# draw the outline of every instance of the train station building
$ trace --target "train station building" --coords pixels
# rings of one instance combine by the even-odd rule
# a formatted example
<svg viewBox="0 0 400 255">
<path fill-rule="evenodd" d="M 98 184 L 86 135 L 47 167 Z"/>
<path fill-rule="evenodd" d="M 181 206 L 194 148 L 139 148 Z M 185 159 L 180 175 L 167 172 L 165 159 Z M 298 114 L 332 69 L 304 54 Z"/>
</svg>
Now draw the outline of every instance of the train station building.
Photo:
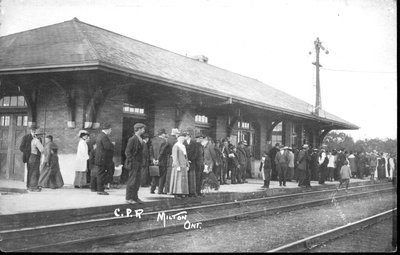
<svg viewBox="0 0 400 255">
<path fill-rule="evenodd" d="M 263 151 L 267 151 L 277 142 L 290 146 L 298 147 L 305 143 L 318 146 L 329 131 L 339 129 L 359 129 L 356 125 L 322 110 L 315 114 L 313 106 L 297 98 L 254 79 L 211 65 L 205 56 L 190 58 L 80 21 L 75 18 L 61 23 L 0 37 L 0 179 L 24 180 L 24 167 L 19 146 L 22 138 L 29 130 L 29 126 L 35 122 L 46 134 L 51 134 L 59 148 L 60 169 L 66 184 L 72 184 L 74 176 L 73 164 L 79 139 L 78 131 L 86 128 L 94 139 L 102 123 L 109 122 L 112 126 L 111 140 L 116 143 L 114 159 L 116 165 L 123 163 L 124 151 L 128 139 L 133 133 L 133 125 L 137 122 L 146 123 L 150 136 L 154 136 L 158 129 L 163 128 L 169 132 L 174 128 L 185 129 L 190 127 L 194 129 L 195 135 L 200 132 L 205 133 L 214 139 L 229 137 L 233 145 L 244 139 L 251 147 L 254 156 L 253 171 L 257 166 Z"/>
</svg>

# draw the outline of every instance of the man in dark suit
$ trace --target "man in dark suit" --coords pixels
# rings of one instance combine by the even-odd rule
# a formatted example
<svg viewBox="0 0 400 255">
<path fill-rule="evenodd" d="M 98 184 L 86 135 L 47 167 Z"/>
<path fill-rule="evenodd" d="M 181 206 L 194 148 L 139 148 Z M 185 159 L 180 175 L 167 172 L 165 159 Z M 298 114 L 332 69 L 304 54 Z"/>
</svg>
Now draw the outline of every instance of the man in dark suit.
<svg viewBox="0 0 400 255">
<path fill-rule="evenodd" d="M 158 194 L 167 194 L 163 192 L 166 179 L 167 167 L 167 161 L 168 157 L 166 149 L 167 147 L 166 132 L 163 128 L 158 131 L 158 136 L 151 139 L 151 143 L 150 150 L 150 159 L 153 163 L 153 165 L 158 165 L 159 169 L 159 176 L 152 176 L 152 181 L 150 191 L 153 195 L 157 185 L 158 187 Z"/>
<path fill-rule="evenodd" d="M 196 166 L 195 165 L 196 181 L 196 192 L 197 196 L 204 196 L 201 192 L 202 177 L 202 173 L 204 169 L 204 149 L 202 143 L 203 139 L 205 139 L 205 136 L 201 134 L 200 134 L 196 136 L 196 154 L 197 154 L 195 158 Z"/>
<path fill-rule="evenodd" d="M 278 151 L 275 157 L 275 162 L 278 173 L 279 181 L 279 186 L 286 186 L 286 184 L 287 172 L 290 159 L 289 158 L 288 147 L 282 145 L 279 152 Z"/>
<path fill-rule="evenodd" d="M 275 157 L 278 151 L 280 151 L 279 146 L 280 148 L 280 144 L 276 142 L 275 147 L 274 147 L 270 150 L 268 154 L 271 160 L 272 172 L 271 176 L 271 180 L 277 180 L 278 173 L 277 172 L 275 161 Z"/>
<path fill-rule="evenodd" d="M 298 184 L 299 187 L 310 187 L 309 179 L 309 173 L 308 169 L 309 158 L 310 156 L 308 152 L 309 148 L 308 144 L 304 144 L 302 150 L 300 150 L 297 160 L 297 167 L 299 183 Z"/>
<path fill-rule="evenodd" d="M 110 123 L 104 123 L 102 127 L 102 131 L 97 135 L 96 140 L 95 164 L 98 170 L 97 176 L 94 176 L 95 180 L 94 179 L 93 183 L 97 183 L 97 191 L 99 195 L 108 195 L 108 193 L 104 191 L 104 185 L 107 180 L 107 170 L 112 168 L 114 164 L 113 163 L 114 146 L 111 142 L 108 136 L 111 134 L 112 129 Z M 94 192 L 95 187 L 91 187 Z"/>
<path fill-rule="evenodd" d="M 238 161 L 240 165 L 240 169 L 238 174 L 239 178 L 239 183 L 247 183 L 246 178 L 246 172 L 247 160 L 246 153 L 244 147 L 244 141 L 240 141 L 239 143 L 239 147 L 238 145 L 236 154 L 237 152 Z"/>
<path fill-rule="evenodd" d="M 130 204 L 139 203 L 143 203 L 138 197 L 138 192 L 140 185 L 141 169 L 143 157 L 143 142 L 141 136 L 145 131 L 146 125 L 139 123 L 134 124 L 134 129 L 135 135 L 129 138 L 127 146 L 125 151 L 126 157 L 126 168 L 129 169 L 129 176 L 126 188 L 126 199 L 127 203 L 132 203 Z"/>
<path fill-rule="evenodd" d="M 252 156 L 250 145 L 249 147 L 246 140 L 243 141 L 244 145 L 244 149 L 246 153 L 246 172 L 245 176 L 248 178 L 252 178 L 252 161 L 251 159 L 253 155 Z"/>
<path fill-rule="evenodd" d="M 188 159 L 190 166 L 189 164 L 188 178 L 189 196 L 192 197 L 197 197 L 196 190 L 197 186 L 196 185 L 196 158 L 198 155 L 197 151 L 199 149 L 196 145 L 196 141 L 192 140 L 193 130 L 189 129 L 185 132 L 187 133 L 185 140 L 183 144 L 185 145 Z"/>
<path fill-rule="evenodd" d="M 31 153 L 31 143 L 35 135 L 35 133 L 38 128 L 36 125 L 31 125 L 30 129 L 30 133 L 25 135 L 23 138 L 19 148 L 20 150 L 23 154 L 23 163 L 28 163 Z M 30 177 L 32 173 L 32 169 L 30 169 L 30 164 L 27 164 L 27 170 L 28 174 L 27 181 L 27 188 L 31 187 L 30 186 Z"/>
</svg>

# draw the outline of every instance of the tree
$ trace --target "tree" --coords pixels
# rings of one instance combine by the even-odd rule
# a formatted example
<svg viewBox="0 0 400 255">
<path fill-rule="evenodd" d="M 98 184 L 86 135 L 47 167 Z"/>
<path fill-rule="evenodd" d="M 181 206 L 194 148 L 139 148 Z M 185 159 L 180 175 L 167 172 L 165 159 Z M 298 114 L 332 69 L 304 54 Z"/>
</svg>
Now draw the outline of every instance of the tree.
<svg viewBox="0 0 400 255">
<path fill-rule="evenodd" d="M 342 132 L 338 133 L 333 131 L 328 133 L 324 139 L 323 144 L 327 145 L 328 150 L 339 149 L 343 149 L 348 151 L 367 152 L 371 152 L 375 150 L 379 152 L 386 152 L 397 155 L 397 139 L 380 139 L 376 138 L 372 139 L 357 140 L 355 143 L 352 137 Z"/>
</svg>

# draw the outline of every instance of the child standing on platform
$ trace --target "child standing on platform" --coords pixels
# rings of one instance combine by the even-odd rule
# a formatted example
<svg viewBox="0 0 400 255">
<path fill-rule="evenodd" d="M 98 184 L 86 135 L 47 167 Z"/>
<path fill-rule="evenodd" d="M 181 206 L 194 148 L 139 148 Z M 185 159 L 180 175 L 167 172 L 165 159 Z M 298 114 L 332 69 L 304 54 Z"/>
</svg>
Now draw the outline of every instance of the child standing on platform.
<svg viewBox="0 0 400 255">
<path fill-rule="evenodd" d="M 351 171 L 350 167 L 348 165 L 348 161 L 345 161 L 343 166 L 341 168 L 340 173 L 340 177 L 341 177 L 339 186 L 337 187 L 337 191 L 340 187 L 341 189 L 342 184 L 345 184 L 346 186 L 346 193 L 348 193 L 348 188 L 350 180 L 351 174 L 352 174 Z"/>
</svg>

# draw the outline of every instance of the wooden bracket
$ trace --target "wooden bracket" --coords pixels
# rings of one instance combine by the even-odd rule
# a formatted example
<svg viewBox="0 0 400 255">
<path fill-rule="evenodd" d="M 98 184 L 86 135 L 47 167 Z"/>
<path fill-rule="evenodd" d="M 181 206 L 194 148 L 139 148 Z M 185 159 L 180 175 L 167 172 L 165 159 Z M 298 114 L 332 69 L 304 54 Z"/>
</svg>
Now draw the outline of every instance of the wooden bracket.
<svg viewBox="0 0 400 255">
<path fill-rule="evenodd" d="M 76 100 L 74 91 L 72 87 L 67 87 L 65 80 L 61 81 L 60 80 L 53 77 L 49 79 L 51 83 L 53 83 L 56 87 L 60 89 L 66 99 L 66 103 L 68 112 L 68 122 L 71 122 L 70 127 L 75 127 L 75 122 L 76 118 L 75 113 Z"/>
<path fill-rule="evenodd" d="M 270 141 L 272 138 L 272 132 L 275 127 L 281 122 L 282 122 L 283 119 L 279 118 L 279 119 L 274 120 L 272 124 L 268 130 L 267 131 L 267 141 Z"/>
</svg>

